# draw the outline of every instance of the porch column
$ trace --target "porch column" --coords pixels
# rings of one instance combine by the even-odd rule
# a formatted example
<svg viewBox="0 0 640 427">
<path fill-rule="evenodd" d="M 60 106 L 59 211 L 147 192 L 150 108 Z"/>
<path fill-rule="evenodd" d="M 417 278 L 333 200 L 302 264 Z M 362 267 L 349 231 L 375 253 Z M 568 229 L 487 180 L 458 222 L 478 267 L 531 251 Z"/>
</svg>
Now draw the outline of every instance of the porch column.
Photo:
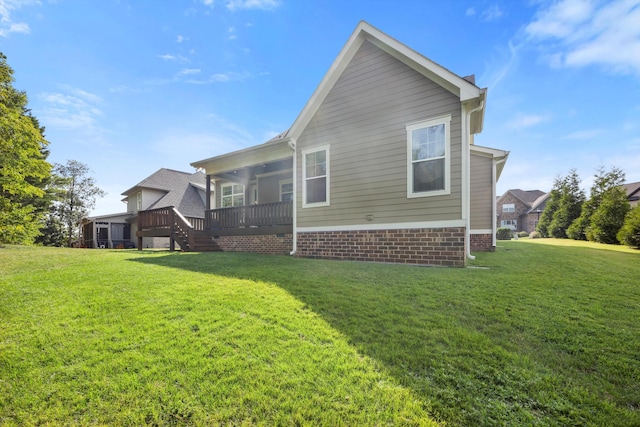
<svg viewBox="0 0 640 427">
<path fill-rule="evenodd" d="M 211 175 L 207 175 L 206 178 L 206 210 L 211 210 Z"/>
</svg>

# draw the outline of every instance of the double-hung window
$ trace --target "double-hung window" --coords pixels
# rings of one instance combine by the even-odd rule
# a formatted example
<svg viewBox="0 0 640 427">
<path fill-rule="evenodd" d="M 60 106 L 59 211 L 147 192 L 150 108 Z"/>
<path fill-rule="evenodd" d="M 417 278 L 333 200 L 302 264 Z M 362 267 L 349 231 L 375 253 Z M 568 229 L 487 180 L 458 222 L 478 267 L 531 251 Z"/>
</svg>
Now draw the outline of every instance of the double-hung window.
<svg viewBox="0 0 640 427">
<path fill-rule="evenodd" d="M 223 184 L 221 187 L 222 198 L 221 202 L 223 207 L 233 207 L 244 206 L 244 185 L 240 184 L 235 184 L 231 183 L 229 184 Z"/>
<path fill-rule="evenodd" d="M 303 207 L 329 206 L 329 146 L 325 146 L 302 151 L 303 173 Z"/>
<path fill-rule="evenodd" d="M 279 198 L 281 202 L 288 202 L 293 200 L 293 180 L 289 179 L 285 180 L 279 181 L 280 192 L 280 196 Z"/>
<path fill-rule="evenodd" d="M 513 204 L 504 204 L 502 205 L 503 209 L 503 213 L 515 212 L 515 204 L 511 203 Z"/>
<path fill-rule="evenodd" d="M 420 197 L 450 194 L 450 127 L 451 115 L 444 116 L 406 126 L 408 143 L 408 170 L 407 197 Z"/>
</svg>

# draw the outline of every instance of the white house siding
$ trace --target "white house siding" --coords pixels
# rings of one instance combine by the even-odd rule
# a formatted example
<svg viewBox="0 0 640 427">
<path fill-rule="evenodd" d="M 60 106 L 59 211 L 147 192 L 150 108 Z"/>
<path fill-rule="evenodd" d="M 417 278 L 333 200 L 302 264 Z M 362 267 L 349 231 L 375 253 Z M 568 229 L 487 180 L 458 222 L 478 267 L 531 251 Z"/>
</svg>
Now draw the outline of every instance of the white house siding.
<svg viewBox="0 0 640 427">
<path fill-rule="evenodd" d="M 297 186 L 298 227 L 339 226 L 362 224 L 411 223 L 415 222 L 456 220 L 461 218 L 461 105 L 458 98 L 438 85 L 367 41 L 361 47 L 325 99 L 297 142 L 297 181 L 301 183 L 302 150 L 325 145 L 330 145 L 330 207 L 302 208 L 302 185 Z M 451 195 L 442 196 L 407 198 L 407 142 L 406 125 L 450 114 Z M 373 215 L 372 220 L 367 222 L 367 215 Z"/>
<path fill-rule="evenodd" d="M 470 215 L 471 225 L 471 230 L 491 230 L 493 225 L 492 210 L 492 203 L 494 199 L 492 193 L 492 178 L 493 160 L 488 157 L 472 154 L 471 159 Z"/>
</svg>

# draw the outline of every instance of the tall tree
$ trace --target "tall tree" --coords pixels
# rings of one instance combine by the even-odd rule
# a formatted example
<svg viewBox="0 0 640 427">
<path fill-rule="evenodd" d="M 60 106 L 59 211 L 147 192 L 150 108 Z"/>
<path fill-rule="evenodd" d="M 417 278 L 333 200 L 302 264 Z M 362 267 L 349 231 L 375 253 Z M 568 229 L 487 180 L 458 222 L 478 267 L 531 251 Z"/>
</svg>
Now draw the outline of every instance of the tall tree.
<svg viewBox="0 0 640 427">
<path fill-rule="evenodd" d="M 558 204 L 552 215 L 551 221 L 549 225 L 549 233 L 552 237 L 559 238 L 567 238 L 567 230 L 574 220 L 580 216 L 582 205 L 585 200 L 585 196 L 584 192 L 580 187 L 580 179 L 575 169 L 571 169 L 566 177 L 562 177 L 559 181 L 559 193 Z"/>
<path fill-rule="evenodd" d="M 635 247 L 640 249 L 640 206 L 636 206 L 627 213 L 623 226 L 617 234 L 618 241 L 622 244 Z"/>
<path fill-rule="evenodd" d="M 102 197 L 107 194 L 101 189 L 97 187 L 94 179 L 89 176 L 90 170 L 88 166 L 75 160 L 68 160 L 65 165 L 59 164 L 55 164 L 54 173 L 60 178 L 61 197 L 54 205 L 51 215 L 53 216 L 47 224 L 55 228 L 57 223 L 61 227 L 60 234 L 63 238 L 66 246 L 72 246 L 74 240 L 78 238 L 79 230 L 79 225 L 82 219 L 88 216 L 90 210 L 95 207 L 95 202 L 97 197 Z"/>
<path fill-rule="evenodd" d="M 535 230 L 540 234 L 541 237 L 551 237 L 551 232 L 550 228 L 553 218 L 553 216 L 560 204 L 560 200 L 562 196 L 562 188 L 564 180 L 563 176 L 557 176 L 554 180 L 553 186 L 546 203 L 545 208 L 541 214 Z"/>
<path fill-rule="evenodd" d="M 16 90 L 13 86 L 13 70 L 7 63 L 5 54 L 0 53 L 0 243 L 18 243 L 27 244 L 32 243 L 38 234 L 42 218 L 47 207 L 43 198 L 46 193 L 43 188 L 51 174 L 51 166 L 46 160 L 48 153 L 46 148 L 48 143 L 44 137 L 44 129 L 39 126 L 38 122 L 27 107 L 28 99 L 25 92 Z"/>
<path fill-rule="evenodd" d="M 595 176 L 590 192 L 590 198 L 582 205 L 581 214 L 570 226 L 567 233 L 570 238 L 578 240 L 588 240 L 606 243 L 616 243 L 616 234 L 621 227 L 629 207 L 625 192 L 621 187 L 625 181 L 625 174 L 621 169 L 614 167 L 607 173 L 601 166 Z M 596 215 L 594 223 L 594 216 L 597 211 L 601 211 Z M 604 208 L 600 208 L 605 202 Z"/>
</svg>

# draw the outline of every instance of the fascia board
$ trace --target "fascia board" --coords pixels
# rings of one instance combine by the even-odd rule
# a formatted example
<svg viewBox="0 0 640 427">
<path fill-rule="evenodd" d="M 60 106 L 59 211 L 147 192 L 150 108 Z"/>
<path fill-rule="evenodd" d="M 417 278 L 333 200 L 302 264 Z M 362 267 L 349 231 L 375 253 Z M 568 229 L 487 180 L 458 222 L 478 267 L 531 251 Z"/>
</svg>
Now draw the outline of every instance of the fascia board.
<svg viewBox="0 0 640 427">
<path fill-rule="evenodd" d="M 434 81 L 460 98 L 462 102 L 477 98 L 481 96 L 483 90 L 459 76 L 438 64 L 393 38 L 367 23 L 362 21 L 361 26 L 361 30 L 367 33 L 367 39 L 383 50 L 427 77 Z"/>
<path fill-rule="evenodd" d="M 475 153 L 479 153 L 489 155 L 496 158 L 506 157 L 509 155 L 509 151 L 487 147 L 475 145 L 470 146 L 471 151 Z"/>
</svg>

